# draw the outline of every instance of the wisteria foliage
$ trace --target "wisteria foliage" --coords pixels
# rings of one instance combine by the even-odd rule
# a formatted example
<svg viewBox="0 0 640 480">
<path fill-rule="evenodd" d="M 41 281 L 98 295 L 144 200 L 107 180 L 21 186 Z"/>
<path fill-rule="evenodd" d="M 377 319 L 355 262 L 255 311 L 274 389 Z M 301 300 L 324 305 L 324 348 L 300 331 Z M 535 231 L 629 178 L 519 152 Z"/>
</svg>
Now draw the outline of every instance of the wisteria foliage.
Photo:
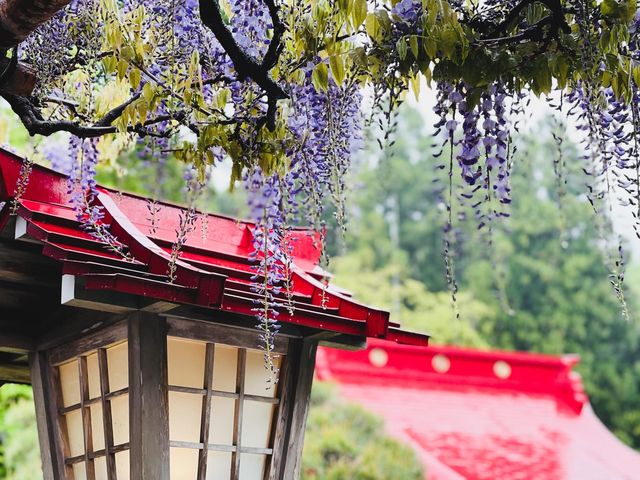
<svg viewBox="0 0 640 480">
<path fill-rule="evenodd" d="M 539 95 L 558 90 L 568 115 L 573 115 L 585 134 L 584 170 L 590 175 L 589 197 L 597 211 L 609 208 L 611 198 L 624 192 L 620 201 L 632 209 L 640 238 L 640 163 L 638 159 L 640 61 L 639 24 L 635 0 L 540 0 L 465 2 L 454 0 L 220 0 L 75 0 L 18 46 L 20 60 L 34 68 L 39 81 L 30 99 L 5 96 L 32 134 L 49 134 L 62 130 L 69 132 L 71 186 L 76 209 L 87 230 L 118 252 L 119 244 L 101 224 L 101 212 L 95 201 L 95 167 L 104 141 L 129 149 L 137 143 L 141 157 L 161 168 L 170 154 L 195 167 L 198 183 L 205 183 L 207 169 L 230 157 L 233 164 L 231 182 L 244 180 L 255 225 L 255 290 L 263 300 L 255 309 L 267 366 L 275 373 L 271 352 L 284 297 L 279 290 L 289 290 L 291 262 L 287 230 L 299 222 L 323 232 L 325 201 L 334 201 L 337 223 L 345 227 L 345 179 L 352 156 L 360 148 L 364 108 L 372 96 L 372 112 L 391 126 L 394 113 L 408 91 L 418 95 L 425 80 L 435 91 L 440 167 L 448 171 L 446 238 L 447 274 L 453 295 L 457 289 L 453 259 L 457 202 L 472 208 L 478 229 L 491 231 L 493 223 L 507 216 L 512 194 L 509 179 L 513 149 L 511 138 L 523 109 L 521 99 L 530 92 Z M 195 209 L 190 208 L 177 233 L 172 256 L 176 261 L 188 231 L 194 224 Z M 622 261 L 617 258 L 612 283 L 617 292 L 622 292 Z M 454 192 L 453 175 L 461 177 L 466 188 Z"/>
</svg>

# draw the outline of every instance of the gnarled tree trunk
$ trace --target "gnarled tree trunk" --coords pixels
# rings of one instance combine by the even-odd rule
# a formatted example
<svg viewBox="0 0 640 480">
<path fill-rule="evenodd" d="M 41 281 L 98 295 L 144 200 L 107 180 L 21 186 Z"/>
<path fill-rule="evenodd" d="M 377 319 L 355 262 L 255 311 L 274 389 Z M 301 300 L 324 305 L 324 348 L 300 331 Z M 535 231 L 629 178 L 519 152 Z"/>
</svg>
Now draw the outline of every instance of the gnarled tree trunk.
<svg viewBox="0 0 640 480">
<path fill-rule="evenodd" d="M 0 0 L 0 92 L 18 95 L 29 95 L 35 86 L 35 74 L 28 66 L 22 64 L 12 65 L 11 60 L 5 57 L 7 51 L 21 42 L 40 25 L 47 21 L 61 9 L 68 4 L 71 0 Z"/>
<path fill-rule="evenodd" d="M 40 25 L 47 21 L 61 9 L 68 4 L 71 0 L 2 0 L 0 3 L 0 51 L 5 51 L 17 45 Z"/>
</svg>

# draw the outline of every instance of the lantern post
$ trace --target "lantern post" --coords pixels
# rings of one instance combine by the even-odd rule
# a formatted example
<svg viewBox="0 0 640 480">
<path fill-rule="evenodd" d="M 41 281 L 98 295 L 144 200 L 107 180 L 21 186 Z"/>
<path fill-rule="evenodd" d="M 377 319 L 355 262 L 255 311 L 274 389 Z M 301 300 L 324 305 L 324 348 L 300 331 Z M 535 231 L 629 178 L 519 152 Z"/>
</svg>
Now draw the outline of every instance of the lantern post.
<svg viewBox="0 0 640 480">
<path fill-rule="evenodd" d="M 225 217 L 201 214 L 199 222 L 208 222 L 207 234 L 195 233 L 188 237 L 178 261 L 171 258 L 171 248 L 182 207 L 160 203 L 158 219 L 148 222 L 147 199 L 99 187 L 97 200 L 105 215 L 103 227 L 118 244 L 116 248 L 78 223 L 69 201 L 67 178 L 40 166 L 33 166 L 26 188 L 18 189 L 24 160 L 0 150 L 0 382 L 32 383 L 45 480 L 114 480 L 297 479 L 318 343 L 349 348 L 363 348 L 367 337 L 387 338 L 403 344 L 426 345 L 429 337 L 400 330 L 383 311 L 357 303 L 346 293 L 322 282 L 317 241 L 309 231 L 293 231 L 292 310 L 281 314 L 282 327 L 273 344 L 278 381 L 270 383 L 255 325 L 254 309 L 259 298 L 252 290 L 252 224 Z M 176 278 L 168 278 L 172 268 Z"/>
</svg>

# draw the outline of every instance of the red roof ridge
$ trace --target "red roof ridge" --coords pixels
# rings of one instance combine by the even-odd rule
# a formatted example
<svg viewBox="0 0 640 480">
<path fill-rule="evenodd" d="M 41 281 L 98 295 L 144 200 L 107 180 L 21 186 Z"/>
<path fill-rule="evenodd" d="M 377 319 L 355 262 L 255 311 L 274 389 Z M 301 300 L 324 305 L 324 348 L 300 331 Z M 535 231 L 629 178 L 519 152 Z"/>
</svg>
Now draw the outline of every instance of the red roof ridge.
<svg viewBox="0 0 640 480">
<path fill-rule="evenodd" d="M 567 407 L 578 414 L 588 400 L 579 374 L 571 369 L 579 362 L 579 355 L 555 355 L 510 351 L 500 351 L 433 345 L 428 349 L 407 345 L 399 345 L 387 341 L 370 338 L 366 350 L 347 354 L 331 349 L 323 349 L 318 362 L 318 375 L 319 379 L 348 378 L 351 382 L 357 375 L 364 382 L 386 382 L 392 379 L 396 383 L 437 383 L 440 388 L 464 385 L 495 390 L 518 391 L 554 396 L 561 406 Z"/>
</svg>

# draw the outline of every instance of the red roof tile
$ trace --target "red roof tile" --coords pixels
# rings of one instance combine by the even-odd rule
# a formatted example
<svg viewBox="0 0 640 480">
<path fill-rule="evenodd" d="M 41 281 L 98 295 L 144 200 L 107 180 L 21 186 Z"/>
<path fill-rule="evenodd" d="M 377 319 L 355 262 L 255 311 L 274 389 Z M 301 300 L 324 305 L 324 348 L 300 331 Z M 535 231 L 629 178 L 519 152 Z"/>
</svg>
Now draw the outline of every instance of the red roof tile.
<svg viewBox="0 0 640 480">
<path fill-rule="evenodd" d="M 390 434 L 412 445 L 425 466 L 428 480 L 634 480 L 640 478 L 640 455 L 617 440 L 597 418 L 589 405 L 578 374 L 570 370 L 579 361 L 576 356 L 553 356 L 441 347 L 417 348 L 371 339 L 367 350 L 352 352 L 323 348 L 319 349 L 316 367 L 317 378 L 336 382 L 347 400 L 358 403 L 384 418 Z"/>
<path fill-rule="evenodd" d="M 82 229 L 70 204 L 67 177 L 40 166 L 34 165 L 26 190 L 19 199 L 18 216 L 25 221 L 27 235 L 43 244 L 42 253 L 63 263 L 63 273 L 81 277 L 86 290 L 109 290 L 179 303 L 190 304 L 252 316 L 257 297 L 251 290 L 251 278 L 254 272 L 250 258 L 252 251 L 252 223 L 218 215 L 199 214 L 193 231 L 189 234 L 177 264 L 175 283 L 168 282 L 168 271 L 172 247 L 182 207 L 158 201 L 154 226 L 149 217 L 149 199 L 100 187 L 96 202 L 103 208 L 105 229 L 118 240 L 118 248 L 113 248 Z M 357 302 L 338 289 L 322 283 L 322 271 L 318 265 L 320 254 L 319 237 L 308 230 L 297 229 L 290 234 L 293 247 L 293 268 L 292 285 L 295 310 L 294 315 L 282 310 L 278 320 L 298 325 L 352 335 L 385 338 L 398 342 L 425 346 L 428 340 L 427 336 L 399 330 L 396 324 L 389 322 L 389 313 Z M 0 202 L 12 202 L 23 159 L 0 149 Z M 9 214 L 9 203 L 0 212 L 0 231 L 6 226 Z M 127 252 L 134 260 L 125 259 L 117 250 Z"/>
</svg>

